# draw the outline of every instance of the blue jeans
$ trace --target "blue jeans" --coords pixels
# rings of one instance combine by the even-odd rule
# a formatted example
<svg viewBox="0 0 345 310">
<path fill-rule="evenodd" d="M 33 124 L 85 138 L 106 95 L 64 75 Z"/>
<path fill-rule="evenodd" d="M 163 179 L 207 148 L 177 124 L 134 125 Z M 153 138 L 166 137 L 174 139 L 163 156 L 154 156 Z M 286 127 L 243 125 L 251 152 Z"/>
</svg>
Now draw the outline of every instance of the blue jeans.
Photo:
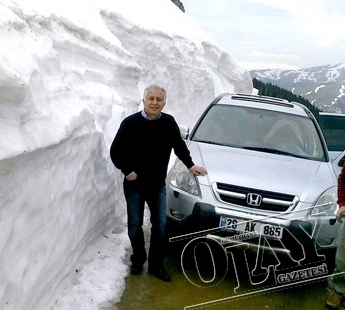
<svg viewBox="0 0 345 310">
<path fill-rule="evenodd" d="M 163 266 L 164 257 L 166 245 L 166 235 L 165 231 L 166 225 L 166 188 L 165 184 L 157 185 L 153 185 L 143 184 L 137 180 L 133 181 L 129 181 L 125 179 L 124 182 L 124 192 L 127 204 L 128 229 L 128 233 L 131 243 L 133 251 L 131 258 L 132 263 L 141 265 L 145 263 L 147 256 L 145 248 L 145 243 L 143 229 L 142 229 L 144 213 L 144 206 L 147 201 L 151 214 L 150 220 L 152 225 L 151 230 L 151 238 L 150 243 L 148 263 L 155 268 Z"/>
</svg>

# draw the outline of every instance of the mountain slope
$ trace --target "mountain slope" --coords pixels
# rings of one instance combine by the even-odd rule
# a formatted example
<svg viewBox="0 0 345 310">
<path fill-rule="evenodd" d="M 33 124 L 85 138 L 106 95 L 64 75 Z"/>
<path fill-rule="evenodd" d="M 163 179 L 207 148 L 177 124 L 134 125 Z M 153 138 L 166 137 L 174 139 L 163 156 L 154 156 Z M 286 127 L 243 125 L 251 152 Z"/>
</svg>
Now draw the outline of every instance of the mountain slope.
<svg viewBox="0 0 345 310">
<path fill-rule="evenodd" d="M 295 94 L 300 95 L 309 100 L 313 104 L 321 108 L 322 110 L 332 112 L 345 113 L 345 63 L 338 63 L 340 64 L 314 67 L 298 70 L 254 70 L 250 71 L 251 76 L 263 82 L 268 83 L 270 82 L 283 88 L 290 90 Z"/>
<path fill-rule="evenodd" d="M 294 94 L 290 91 L 284 88 L 282 88 L 278 86 L 271 83 L 265 83 L 254 78 L 253 81 L 253 87 L 257 89 L 258 89 L 258 95 L 274 97 L 285 99 L 291 102 L 291 101 L 298 102 L 302 104 L 308 108 L 314 115 L 317 120 L 319 119 L 319 115 L 320 109 L 311 104 L 308 100 L 309 99 L 304 98 L 299 95 Z"/>
</svg>

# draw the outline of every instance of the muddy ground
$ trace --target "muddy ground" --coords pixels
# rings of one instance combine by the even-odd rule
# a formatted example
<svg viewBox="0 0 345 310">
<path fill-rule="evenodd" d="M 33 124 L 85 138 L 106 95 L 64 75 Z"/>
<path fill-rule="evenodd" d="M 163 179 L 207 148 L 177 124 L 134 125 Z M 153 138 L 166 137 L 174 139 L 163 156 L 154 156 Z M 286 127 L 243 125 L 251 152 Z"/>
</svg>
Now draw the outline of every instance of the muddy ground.
<svg viewBox="0 0 345 310">
<path fill-rule="evenodd" d="M 175 244 L 170 246 L 170 250 L 166 257 L 166 268 L 172 278 L 172 282 L 166 283 L 152 276 L 147 273 L 147 263 L 145 266 L 144 271 L 141 275 L 137 276 L 130 275 L 126 280 L 126 289 L 121 301 L 110 310 L 178 310 L 187 309 L 220 310 L 231 309 L 235 310 L 260 309 L 295 309 L 318 310 L 325 309 L 325 304 L 327 281 L 323 280 L 305 284 L 297 283 L 290 287 L 283 289 L 277 290 L 275 285 L 271 283 L 267 283 L 264 288 L 273 288 L 273 290 L 267 292 L 253 293 L 258 287 L 246 284 L 241 286 L 241 292 L 233 292 L 238 284 L 235 271 L 231 262 L 229 264 L 229 269 L 224 279 L 216 286 L 204 288 L 194 285 L 188 281 L 181 267 L 181 254 L 184 244 Z M 212 265 L 206 250 L 203 257 L 201 253 L 199 262 L 205 262 L 205 266 L 201 266 L 202 274 L 205 280 L 212 280 L 213 269 L 204 267 Z M 253 262 L 256 256 L 255 252 L 248 252 L 248 262 Z M 187 268 L 184 270 L 191 275 L 195 271 Z M 236 268 L 247 268 L 244 262 Z M 226 300 L 214 303 L 207 303 L 224 298 Z M 146 239 L 148 240 L 148 232 L 146 232 Z M 226 299 L 230 297 L 234 297 L 231 299 Z"/>
</svg>

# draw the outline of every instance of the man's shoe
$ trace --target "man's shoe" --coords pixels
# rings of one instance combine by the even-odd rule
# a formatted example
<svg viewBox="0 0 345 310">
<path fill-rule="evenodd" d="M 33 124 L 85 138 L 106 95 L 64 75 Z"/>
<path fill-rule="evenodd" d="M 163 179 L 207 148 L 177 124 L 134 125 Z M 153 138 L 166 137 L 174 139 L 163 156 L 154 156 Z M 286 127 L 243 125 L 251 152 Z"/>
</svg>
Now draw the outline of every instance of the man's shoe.
<svg viewBox="0 0 345 310">
<path fill-rule="evenodd" d="M 149 267 L 148 270 L 148 272 L 152 275 L 165 282 L 169 282 L 171 281 L 171 277 L 170 276 L 167 272 L 164 267 L 156 268 Z"/>
<path fill-rule="evenodd" d="M 328 291 L 326 305 L 330 308 L 335 309 L 339 308 L 342 299 L 342 295 L 334 291 Z"/>
<path fill-rule="evenodd" d="M 132 264 L 131 269 L 131 274 L 136 275 L 138 275 L 142 273 L 143 269 L 143 265 L 136 264 Z"/>
</svg>

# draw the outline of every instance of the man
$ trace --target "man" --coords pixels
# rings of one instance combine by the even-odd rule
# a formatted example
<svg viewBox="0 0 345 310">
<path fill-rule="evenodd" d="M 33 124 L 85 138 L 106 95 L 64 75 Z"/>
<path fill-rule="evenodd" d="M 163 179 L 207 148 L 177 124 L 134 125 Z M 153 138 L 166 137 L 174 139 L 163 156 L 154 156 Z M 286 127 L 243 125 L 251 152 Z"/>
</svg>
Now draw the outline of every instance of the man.
<svg viewBox="0 0 345 310">
<path fill-rule="evenodd" d="M 142 226 L 145 200 L 149 206 L 151 214 L 151 236 L 148 261 L 148 269 L 149 273 L 166 282 L 172 280 L 163 265 L 166 242 L 165 228 L 166 224 L 166 191 L 165 182 L 170 155 L 172 148 L 177 156 L 189 169 L 193 175 L 205 175 L 207 172 L 205 168 L 194 165 L 188 149 L 180 134 L 179 128 L 173 117 L 161 112 L 166 103 L 166 90 L 158 85 L 152 85 L 145 88 L 143 101 L 144 105 L 143 110 L 128 117 L 122 122 L 111 147 L 111 158 L 115 166 L 124 173 L 124 192 L 127 204 L 128 228 L 128 233 L 133 250 L 131 273 L 137 275 L 141 273 L 147 257 L 145 249 L 144 236 Z"/>
<path fill-rule="evenodd" d="M 345 279 L 344 275 L 333 278 L 330 278 L 329 285 L 329 291 L 327 299 L 327 306 L 331 308 L 335 309 L 339 307 L 343 298 L 345 294 Z M 338 179 L 338 201 L 339 209 L 337 213 L 337 218 L 341 223 L 342 219 L 345 213 L 345 164 L 344 164 L 341 172 Z M 335 273 L 345 272 L 345 226 L 344 226 L 341 239 L 340 239 L 336 254 L 336 264 Z"/>
</svg>

